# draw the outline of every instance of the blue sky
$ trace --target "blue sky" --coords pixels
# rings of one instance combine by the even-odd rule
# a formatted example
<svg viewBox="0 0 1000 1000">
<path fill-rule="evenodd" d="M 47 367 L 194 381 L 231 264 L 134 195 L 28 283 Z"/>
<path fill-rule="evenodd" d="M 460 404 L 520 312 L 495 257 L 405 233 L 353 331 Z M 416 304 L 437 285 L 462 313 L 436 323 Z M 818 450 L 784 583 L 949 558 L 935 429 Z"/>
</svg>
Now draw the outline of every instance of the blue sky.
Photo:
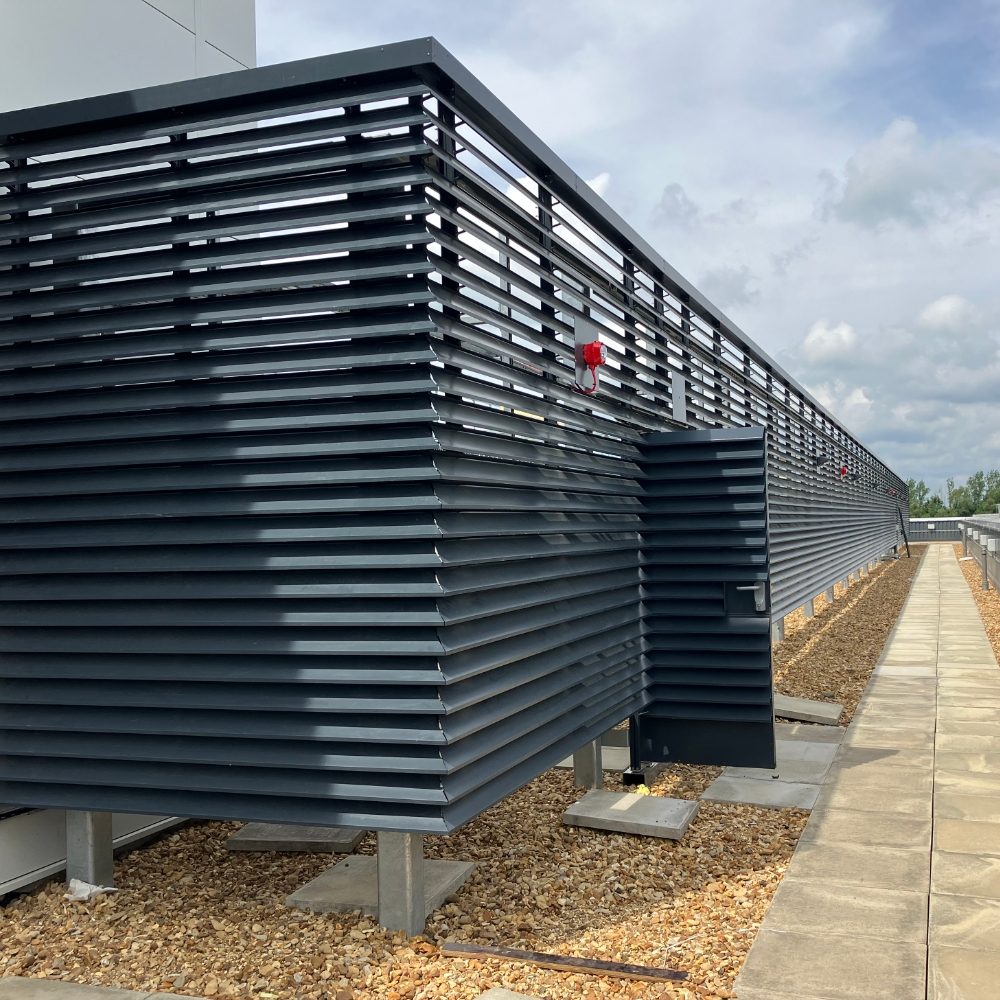
<svg viewBox="0 0 1000 1000">
<path fill-rule="evenodd" d="M 1000 0 L 803 3 L 798 0 L 631 0 L 439 0 L 424 6 L 390 0 L 257 0 L 259 61 L 265 64 L 433 34 L 586 179 L 607 175 L 602 186 L 606 200 L 904 477 L 925 478 L 933 488 L 982 468 L 1000 467 L 1000 115 Z"/>
</svg>

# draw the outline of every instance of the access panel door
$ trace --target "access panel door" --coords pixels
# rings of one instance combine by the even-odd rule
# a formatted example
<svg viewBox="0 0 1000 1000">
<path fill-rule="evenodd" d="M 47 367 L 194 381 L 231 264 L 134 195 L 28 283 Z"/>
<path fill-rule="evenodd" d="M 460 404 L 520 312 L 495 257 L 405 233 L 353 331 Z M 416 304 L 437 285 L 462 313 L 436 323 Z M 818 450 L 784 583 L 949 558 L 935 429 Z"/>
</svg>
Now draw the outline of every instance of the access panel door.
<svg viewBox="0 0 1000 1000">
<path fill-rule="evenodd" d="M 642 535 L 642 585 L 648 706 L 638 719 L 638 755 L 642 760 L 771 768 L 775 766 L 770 628 L 765 429 L 750 427 L 655 433 L 646 438 L 643 467 L 646 491 Z"/>
</svg>

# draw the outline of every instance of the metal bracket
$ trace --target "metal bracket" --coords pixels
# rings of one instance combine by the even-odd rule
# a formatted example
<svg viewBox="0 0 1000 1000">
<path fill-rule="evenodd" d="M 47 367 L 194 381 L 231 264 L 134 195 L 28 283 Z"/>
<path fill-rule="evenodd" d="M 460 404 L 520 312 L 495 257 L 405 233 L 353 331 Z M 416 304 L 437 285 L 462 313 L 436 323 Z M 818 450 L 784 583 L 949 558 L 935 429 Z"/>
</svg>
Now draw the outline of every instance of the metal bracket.
<svg viewBox="0 0 1000 1000">
<path fill-rule="evenodd" d="M 750 585 L 739 585 L 734 588 L 738 591 L 753 591 L 755 607 L 756 611 L 763 612 L 767 610 L 767 601 L 766 584 L 763 580 Z"/>
</svg>

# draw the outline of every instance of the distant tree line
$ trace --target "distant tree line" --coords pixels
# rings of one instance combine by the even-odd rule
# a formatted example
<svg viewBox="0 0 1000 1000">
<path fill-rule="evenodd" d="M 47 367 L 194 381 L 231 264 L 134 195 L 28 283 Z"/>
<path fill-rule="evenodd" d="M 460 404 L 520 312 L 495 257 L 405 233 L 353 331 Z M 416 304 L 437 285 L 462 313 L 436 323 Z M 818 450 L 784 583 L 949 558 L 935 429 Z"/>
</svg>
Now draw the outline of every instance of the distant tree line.
<svg viewBox="0 0 1000 1000">
<path fill-rule="evenodd" d="M 979 471 L 969 477 L 964 485 L 955 487 L 953 478 L 946 481 L 947 497 L 943 499 L 937 494 L 933 494 L 923 480 L 908 479 L 910 511 L 911 517 L 928 517 L 967 516 L 978 513 L 995 513 L 1000 502 L 1000 470 L 995 469 L 988 472 Z"/>
</svg>

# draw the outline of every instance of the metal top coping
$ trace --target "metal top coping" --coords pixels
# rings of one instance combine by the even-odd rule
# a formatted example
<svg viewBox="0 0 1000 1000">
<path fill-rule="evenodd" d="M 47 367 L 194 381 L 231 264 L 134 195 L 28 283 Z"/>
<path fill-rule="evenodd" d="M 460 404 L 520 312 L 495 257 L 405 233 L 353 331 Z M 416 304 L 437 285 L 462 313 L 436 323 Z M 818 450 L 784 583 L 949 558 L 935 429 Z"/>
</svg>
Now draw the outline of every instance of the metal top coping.
<svg viewBox="0 0 1000 1000">
<path fill-rule="evenodd" d="M 110 127 L 156 118 L 176 117 L 179 124 L 192 112 L 208 104 L 237 106 L 242 100 L 255 95 L 299 97 L 354 80 L 383 81 L 415 75 L 452 102 L 473 123 L 486 121 L 551 190 L 600 234 L 645 265 L 651 276 L 673 293 L 707 315 L 719 331 L 736 342 L 777 378 L 841 428 L 847 435 L 888 470 L 886 465 L 737 325 L 677 271 L 552 150 L 434 37 L 427 37 L 300 60 L 0 114 L 0 159 L 7 145 L 74 132 L 84 133 L 95 125 Z"/>
</svg>

